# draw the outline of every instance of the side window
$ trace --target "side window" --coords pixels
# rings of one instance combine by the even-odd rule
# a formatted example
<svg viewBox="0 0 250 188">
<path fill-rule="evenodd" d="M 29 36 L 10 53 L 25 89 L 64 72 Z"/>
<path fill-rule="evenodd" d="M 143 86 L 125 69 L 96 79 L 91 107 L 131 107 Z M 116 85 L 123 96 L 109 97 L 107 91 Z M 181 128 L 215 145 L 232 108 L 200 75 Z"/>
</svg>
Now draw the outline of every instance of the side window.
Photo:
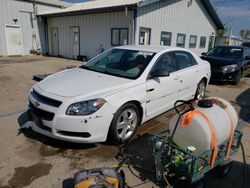
<svg viewBox="0 0 250 188">
<path fill-rule="evenodd" d="M 175 58 L 178 66 L 180 70 L 183 69 L 196 65 L 197 63 L 195 59 L 192 55 L 193 54 L 191 54 L 187 52 L 177 51 L 179 52 L 174 52 Z"/>
<path fill-rule="evenodd" d="M 112 28 L 111 31 L 111 45 L 114 46 L 127 45 L 128 43 L 128 28 Z"/>
<path fill-rule="evenodd" d="M 189 44 L 189 48 L 196 48 L 197 38 L 197 36 L 193 35 L 190 36 Z"/>
<path fill-rule="evenodd" d="M 176 46 L 179 47 L 183 47 L 184 49 L 185 45 L 186 36 L 187 35 L 183 34 L 178 33 L 177 35 L 177 39 Z"/>
<path fill-rule="evenodd" d="M 250 49 L 247 49 L 247 51 L 246 55 L 249 56 L 250 56 Z"/>
<path fill-rule="evenodd" d="M 167 72 L 171 73 L 174 72 L 178 70 L 178 65 L 177 67 L 175 56 L 171 53 L 167 53 L 160 56 L 152 70 L 152 72 L 159 70 L 169 71 Z"/>
<path fill-rule="evenodd" d="M 171 42 L 172 34 L 171 32 L 166 32 L 162 31 L 161 34 L 161 40 L 160 45 L 169 46 L 171 46 Z"/>
<path fill-rule="evenodd" d="M 205 48 L 206 46 L 206 37 L 202 36 L 200 38 L 200 48 Z"/>
</svg>

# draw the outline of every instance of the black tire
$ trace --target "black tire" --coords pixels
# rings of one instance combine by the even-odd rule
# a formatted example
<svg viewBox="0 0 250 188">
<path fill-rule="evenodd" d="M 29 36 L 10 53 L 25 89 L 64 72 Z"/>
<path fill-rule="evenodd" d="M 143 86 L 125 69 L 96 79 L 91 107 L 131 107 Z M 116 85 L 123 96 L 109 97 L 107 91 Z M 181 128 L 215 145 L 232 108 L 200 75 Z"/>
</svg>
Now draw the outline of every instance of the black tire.
<svg viewBox="0 0 250 188">
<path fill-rule="evenodd" d="M 233 84 L 234 85 L 238 85 L 242 77 L 242 72 L 243 71 L 239 70 L 234 79 Z"/>
<path fill-rule="evenodd" d="M 232 163 L 231 162 L 227 164 L 222 166 L 218 166 L 217 169 L 217 173 L 220 178 L 224 178 L 227 177 L 230 172 L 232 167 Z"/>
<path fill-rule="evenodd" d="M 194 188 L 205 188 L 206 187 L 205 183 L 206 182 L 202 179 L 198 181 L 194 183 L 193 183 L 191 187 Z"/>
<path fill-rule="evenodd" d="M 204 98 L 206 90 L 206 82 L 204 79 L 202 80 L 198 83 L 195 95 L 194 99 L 196 100 L 200 100 Z M 200 88 L 203 87 L 204 87 L 204 92 L 202 97 L 200 97 Z"/>
<path fill-rule="evenodd" d="M 141 116 L 138 108 L 135 104 L 131 103 L 127 103 L 120 107 L 114 115 L 113 119 L 110 126 L 107 140 L 108 140 L 109 143 L 118 144 L 125 143 L 131 139 L 136 132 L 136 131 L 138 127 L 141 122 Z M 134 126 L 133 125 L 133 130 L 128 130 L 131 131 L 131 134 L 125 138 L 121 138 L 121 136 L 119 136 L 118 125 L 117 125 L 123 113 L 126 113 L 127 111 L 131 111 L 135 113 L 136 117 L 136 122 L 133 122 Z"/>
</svg>

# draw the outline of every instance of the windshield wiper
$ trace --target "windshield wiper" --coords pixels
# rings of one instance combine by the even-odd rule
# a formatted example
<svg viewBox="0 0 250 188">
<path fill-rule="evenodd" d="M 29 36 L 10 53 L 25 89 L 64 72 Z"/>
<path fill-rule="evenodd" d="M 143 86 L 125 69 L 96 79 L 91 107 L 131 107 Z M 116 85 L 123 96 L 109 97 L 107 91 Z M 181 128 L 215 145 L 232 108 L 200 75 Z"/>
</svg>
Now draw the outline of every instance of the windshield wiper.
<svg viewBox="0 0 250 188">
<path fill-rule="evenodd" d="M 93 70 L 91 69 L 90 68 L 83 64 L 83 66 L 82 64 L 79 68 L 85 69 L 88 70 Z"/>
<path fill-rule="evenodd" d="M 110 75 L 114 76 L 118 76 L 119 77 L 131 79 L 131 78 L 118 73 L 113 73 L 106 70 L 99 70 L 91 69 L 85 65 L 81 65 L 80 68 L 92 71 L 101 73 Z"/>
</svg>

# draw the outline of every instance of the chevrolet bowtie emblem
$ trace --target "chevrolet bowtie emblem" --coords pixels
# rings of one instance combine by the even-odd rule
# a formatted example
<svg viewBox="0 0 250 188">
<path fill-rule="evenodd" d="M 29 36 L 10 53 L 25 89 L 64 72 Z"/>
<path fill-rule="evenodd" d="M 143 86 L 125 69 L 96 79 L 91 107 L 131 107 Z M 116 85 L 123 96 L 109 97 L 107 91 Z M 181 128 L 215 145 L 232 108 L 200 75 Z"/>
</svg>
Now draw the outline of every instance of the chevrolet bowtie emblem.
<svg viewBox="0 0 250 188">
<path fill-rule="evenodd" d="M 36 100 L 34 103 L 34 104 L 36 107 L 40 106 L 40 102 L 39 104 Z"/>
</svg>

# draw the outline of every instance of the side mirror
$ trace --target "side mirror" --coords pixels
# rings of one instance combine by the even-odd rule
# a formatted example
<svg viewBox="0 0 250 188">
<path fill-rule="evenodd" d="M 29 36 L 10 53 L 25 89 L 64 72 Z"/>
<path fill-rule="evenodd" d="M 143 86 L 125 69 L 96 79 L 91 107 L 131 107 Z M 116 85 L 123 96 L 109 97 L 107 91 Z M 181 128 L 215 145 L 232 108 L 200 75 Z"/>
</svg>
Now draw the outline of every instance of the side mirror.
<svg viewBox="0 0 250 188">
<path fill-rule="evenodd" d="M 164 77 L 168 77 L 170 75 L 169 72 L 170 71 L 163 70 L 159 70 L 161 69 L 157 70 L 153 72 L 151 72 L 149 78 Z"/>
<path fill-rule="evenodd" d="M 204 52 L 200 54 L 204 57 L 205 55 L 206 57 L 206 53 Z"/>
<path fill-rule="evenodd" d="M 245 60 L 250 60 L 250 56 L 245 56 Z"/>
</svg>

